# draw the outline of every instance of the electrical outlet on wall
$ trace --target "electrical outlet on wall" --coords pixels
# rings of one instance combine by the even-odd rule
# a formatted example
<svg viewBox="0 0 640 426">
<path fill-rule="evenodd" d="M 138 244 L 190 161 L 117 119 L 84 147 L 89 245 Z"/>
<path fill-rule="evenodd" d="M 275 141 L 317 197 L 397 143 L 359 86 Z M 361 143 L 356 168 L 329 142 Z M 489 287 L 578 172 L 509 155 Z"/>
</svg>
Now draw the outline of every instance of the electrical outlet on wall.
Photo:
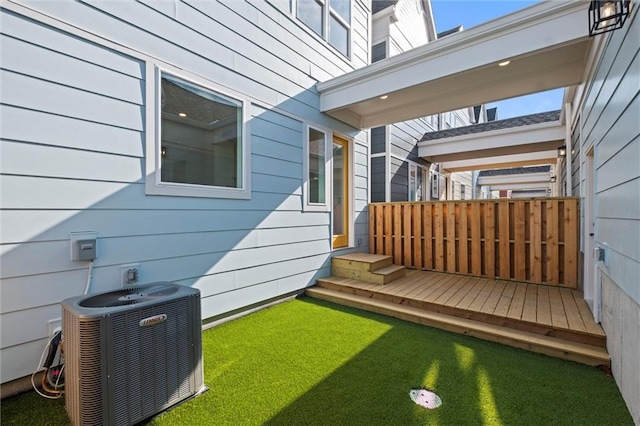
<svg viewBox="0 0 640 426">
<path fill-rule="evenodd" d="M 128 286 L 137 285 L 140 281 L 140 263 L 133 263 L 131 264 L 120 265 L 120 269 L 121 283 L 123 287 Z"/>
<path fill-rule="evenodd" d="M 57 331 L 62 329 L 61 326 L 61 320 L 62 319 L 58 318 L 56 319 L 52 319 L 48 321 L 48 334 L 49 338 L 52 338 L 53 336 Z"/>
</svg>

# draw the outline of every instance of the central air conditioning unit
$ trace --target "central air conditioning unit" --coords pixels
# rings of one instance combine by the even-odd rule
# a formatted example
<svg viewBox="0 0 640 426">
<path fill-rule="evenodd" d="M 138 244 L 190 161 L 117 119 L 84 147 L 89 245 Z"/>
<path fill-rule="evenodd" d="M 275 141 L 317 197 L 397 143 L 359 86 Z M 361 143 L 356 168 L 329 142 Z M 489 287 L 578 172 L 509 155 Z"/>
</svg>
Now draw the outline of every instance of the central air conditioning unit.
<svg viewBox="0 0 640 426">
<path fill-rule="evenodd" d="M 157 282 L 150 284 L 109 292 L 66 299 L 62 303 L 62 324 L 64 339 L 65 373 L 65 408 L 73 425 L 129 425 L 137 423 L 205 390 L 203 379 L 200 300 L 200 290 L 167 282 Z"/>
</svg>

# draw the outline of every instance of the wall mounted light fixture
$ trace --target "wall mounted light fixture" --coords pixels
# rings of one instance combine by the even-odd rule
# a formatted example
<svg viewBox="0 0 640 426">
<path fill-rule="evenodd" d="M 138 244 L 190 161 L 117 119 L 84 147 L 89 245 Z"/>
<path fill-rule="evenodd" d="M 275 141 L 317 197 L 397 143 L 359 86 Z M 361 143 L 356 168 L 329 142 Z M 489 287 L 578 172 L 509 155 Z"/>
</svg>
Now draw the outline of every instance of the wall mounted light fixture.
<svg viewBox="0 0 640 426">
<path fill-rule="evenodd" d="M 557 149 L 557 156 L 560 158 L 565 158 L 566 156 L 566 145 L 565 147 L 564 145 L 558 148 Z"/>
<path fill-rule="evenodd" d="M 626 20 L 630 13 L 631 5 L 631 0 L 591 0 L 589 8 L 589 35 L 593 36 L 615 30 L 623 27 Z"/>
</svg>

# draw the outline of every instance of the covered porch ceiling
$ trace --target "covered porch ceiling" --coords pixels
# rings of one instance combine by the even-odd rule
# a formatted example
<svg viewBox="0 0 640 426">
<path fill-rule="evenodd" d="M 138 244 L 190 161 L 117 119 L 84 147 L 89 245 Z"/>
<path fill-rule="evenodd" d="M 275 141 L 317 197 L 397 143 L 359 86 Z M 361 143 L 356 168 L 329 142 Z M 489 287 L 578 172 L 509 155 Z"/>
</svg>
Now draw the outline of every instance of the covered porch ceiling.
<svg viewBox="0 0 640 426">
<path fill-rule="evenodd" d="M 547 1 L 392 57 L 317 85 L 322 111 L 357 128 L 365 129 L 537 92 L 574 85 L 581 83 L 590 40 L 588 36 L 587 13 L 589 2 L 579 1 Z M 503 61 L 511 61 L 507 66 L 498 66 Z"/>
</svg>

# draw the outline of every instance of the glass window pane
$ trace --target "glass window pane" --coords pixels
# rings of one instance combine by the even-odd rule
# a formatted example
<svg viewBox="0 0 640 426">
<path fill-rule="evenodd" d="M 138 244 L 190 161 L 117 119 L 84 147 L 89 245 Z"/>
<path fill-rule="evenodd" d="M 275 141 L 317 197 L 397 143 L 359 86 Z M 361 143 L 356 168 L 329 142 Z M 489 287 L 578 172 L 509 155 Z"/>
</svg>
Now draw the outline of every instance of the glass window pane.
<svg viewBox="0 0 640 426">
<path fill-rule="evenodd" d="M 350 22 L 351 2 L 350 0 L 330 0 L 329 4 L 331 8 L 336 13 L 345 21 L 348 23 Z"/>
<path fill-rule="evenodd" d="M 333 146 L 333 235 L 339 235 L 344 234 L 346 230 L 345 224 L 344 209 L 346 201 L 346 194 L 344 193 L 345 181 L 345 160 L 346 160 L 344 148 L 341 144 L 334 143 Z"/>
<path fill-rule="evenodd" d="M 416 188 L 415 197 L 415 201 L 422 201 L 423 197 L 423 172 L 421 167 L 417 167 Z"/>
<path fill-rule="evenodd" d="M 308 202 L 316 204 L 325 204 L 325 160 L 326 156 L 325 149 L 325 133 L 313 129 L 309 129 L 309 145 L 308 156 L 309 165 L 308 188 L 309 192 L 308 197 Z"/>
<path fill-rule="evenodd" d="M 342 53 L 346 56 L 348 55 L 348 29 L 344 27 L 341 23 L 332 16 L 330 17 L 329 36 L 329 40 L 330 44 L 336 48 Z"/>
<path fill-rule="evenodd" d="M 161 181 L 166 182 L 237 188 L 241 187 L 242 113 L 241 103 L 224 97 L 190 83 L 162 74 L 161 86 Z"/>
<path fill-rule="evenodd" d="M 313 30 L 313 31 L 322 36 L 324 23 L 323 16 L 323 6 L 314 0 L 298 0 L 297 5 L 297 16 L 302 21 Z"/>
</svg>

